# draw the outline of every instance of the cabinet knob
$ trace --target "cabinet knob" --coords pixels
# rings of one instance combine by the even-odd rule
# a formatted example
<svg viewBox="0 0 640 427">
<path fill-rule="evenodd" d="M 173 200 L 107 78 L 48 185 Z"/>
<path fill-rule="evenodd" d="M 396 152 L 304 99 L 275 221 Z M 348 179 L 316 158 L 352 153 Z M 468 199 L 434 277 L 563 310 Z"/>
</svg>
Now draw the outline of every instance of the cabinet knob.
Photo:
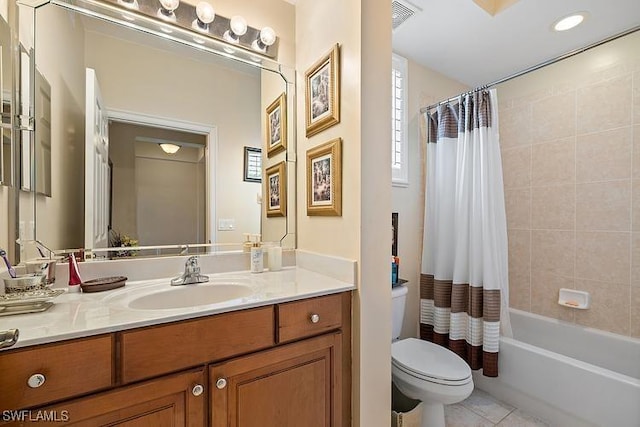
<svg viewBox="0 0 640 427">
<path fill-rule="evenodd" d="M 320 321 L 320 317 L 319 315 L 314 313 L 310 317 L 310 321 L 315 324 L 319 322 Z"/>
<path fill-rule="evenodd" d="M 226 387 L 227 383 L 226 379 L 222 378 L 219 378 L 216 382 L 216 387 L 219 389 L 223 389 Z"/>
<path fill-rule="evenodd" d="M 28 380 L 27 383 L 30 388 L 37 388 L 41 386 L 45 383 L 46 379 L 46 378 L 43 374 L 38 373 L 31 375 Z"/>
<path fill-rule="evenodd" d="M 204 388 L 201 384 L 197 384 L 193 387 L 192 392 L 192 394 L 195 396 L 200 396 L 204 392 Z"/>
</svg>

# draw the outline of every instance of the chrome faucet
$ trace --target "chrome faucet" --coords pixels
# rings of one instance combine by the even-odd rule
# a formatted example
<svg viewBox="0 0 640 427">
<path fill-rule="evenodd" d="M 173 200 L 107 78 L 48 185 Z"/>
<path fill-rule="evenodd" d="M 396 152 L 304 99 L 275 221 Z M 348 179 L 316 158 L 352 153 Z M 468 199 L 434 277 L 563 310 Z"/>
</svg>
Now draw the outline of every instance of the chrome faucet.
<svg viewBox="0 0 640 427">
<path fill-rule="evenodd" d="M 19 329 L 8 329 L 10 330 L 0 331 L 0 349 L 10 347 L 14 345 L 18 341 L 19 335 Z"/>
<path fill-rule="evenodd" d="M 200 274 L 200 268 L 198 265 L 198 256 L 192 256 L 187 259 L 185 266 L 185 270 L 182 275 L 171 280 L 171 285 L 176 286 L 201 283 L 206 282 L 210 279 L 208 276 Z"/>
</svg>

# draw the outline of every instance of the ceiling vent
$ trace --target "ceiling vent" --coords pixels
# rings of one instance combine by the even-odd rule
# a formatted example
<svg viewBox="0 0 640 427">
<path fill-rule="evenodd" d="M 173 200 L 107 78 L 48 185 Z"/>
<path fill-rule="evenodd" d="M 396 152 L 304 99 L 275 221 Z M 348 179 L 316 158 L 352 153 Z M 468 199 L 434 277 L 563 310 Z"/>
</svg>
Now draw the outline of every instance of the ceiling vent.
<svg viewBox="0 0 640 427">
<path fill-rule="evenodd" d="M 421 10 L 418 7 L 412 4 L 405 1 L 397 0 L 392 0 L 392 24 L 393 30 L 395 30 L 417 12 Z"/>
</svg>

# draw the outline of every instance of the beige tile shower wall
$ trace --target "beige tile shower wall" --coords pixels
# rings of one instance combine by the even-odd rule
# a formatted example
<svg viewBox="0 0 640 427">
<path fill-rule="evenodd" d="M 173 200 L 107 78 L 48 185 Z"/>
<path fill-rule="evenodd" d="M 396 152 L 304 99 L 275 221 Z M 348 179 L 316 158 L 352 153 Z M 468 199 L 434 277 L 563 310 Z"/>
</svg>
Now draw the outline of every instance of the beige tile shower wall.
<svg viewBox="0 0 640 427">
<path fill-rule="evenodd" d="M 510 305 L 516 308 L 620 334 L 640 337 L 640 32 L 597 47 L 577 56 L 500 85 L 498 91 L 500 106 L 500 127 L 509 241 Z M 592 298 L 592 308 L 583 311 L 563 307 L 557 304 L 559 288 L 569 288 L 588 291 Z"/>
</svg>

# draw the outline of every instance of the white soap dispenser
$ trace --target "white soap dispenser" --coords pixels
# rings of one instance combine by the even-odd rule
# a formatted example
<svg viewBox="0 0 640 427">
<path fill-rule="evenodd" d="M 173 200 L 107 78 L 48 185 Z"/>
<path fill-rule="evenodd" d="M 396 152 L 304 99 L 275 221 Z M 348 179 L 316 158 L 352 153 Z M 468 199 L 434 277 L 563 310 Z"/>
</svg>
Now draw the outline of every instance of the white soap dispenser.
<svg viewBox="0 0 640 427">
<path fill-rule="evenodd" d="M 251 273 L 262 273 L 264 269 L 263 260 L 263 251 L 261 243 L 260 244 L 259 240 L 252 244 L 250 255 L 251 261 Z"/>
</svg>

